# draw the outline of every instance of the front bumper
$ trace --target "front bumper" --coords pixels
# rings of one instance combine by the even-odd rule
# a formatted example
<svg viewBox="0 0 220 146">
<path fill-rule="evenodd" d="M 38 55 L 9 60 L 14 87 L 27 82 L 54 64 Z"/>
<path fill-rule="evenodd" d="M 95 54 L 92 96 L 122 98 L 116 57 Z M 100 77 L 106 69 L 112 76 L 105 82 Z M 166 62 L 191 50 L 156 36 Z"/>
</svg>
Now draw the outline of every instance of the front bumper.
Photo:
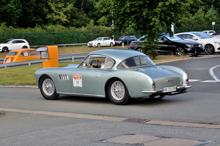
<svg viewBox="0 0 220 146">
<path fill-rule="evenodd" d="M 147 94 L 168 94 L 171 92 L 163 93 L 163 89 L 158 89 L 158 90 L 144 91 L 142 91 L 142 93 Z M 192 87 L 190 86 L 192 85 L 188 85 L 186 86 L 179 86 L 175 87 L 177 88 L 175 92 L 182 92 L 182 91 L 187 89 Z"/>
</svg>

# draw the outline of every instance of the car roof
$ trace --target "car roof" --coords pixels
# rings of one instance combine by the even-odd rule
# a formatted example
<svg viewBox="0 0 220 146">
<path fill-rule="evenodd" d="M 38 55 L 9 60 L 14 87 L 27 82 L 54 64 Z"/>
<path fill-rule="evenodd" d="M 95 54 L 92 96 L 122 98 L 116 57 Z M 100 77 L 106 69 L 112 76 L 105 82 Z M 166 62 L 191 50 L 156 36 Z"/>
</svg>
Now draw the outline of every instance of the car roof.
<svg viewBox="0 0 220 146">
<path fill-rule="evenodd" d="M 116 60 L 117 61 L 121 61 L 133 56 L 138 56 L 143 55 L 147 56 L 146 55 L 140 52 L 135 50 L 121 49 L 105 49 L 103 50 L 99 50 L 89 53 L 89 55 L 94 54 L 94 55 L 97 54 L 108 56 Z"/>
<path fill-rule="evenodd" d="M 18 52 L 22 51 L 35 50 L 36 52 L 36 50 L 32 48 L 29 48 L 25 49 L 16 49 L 9 52 Z"/>
</svg>

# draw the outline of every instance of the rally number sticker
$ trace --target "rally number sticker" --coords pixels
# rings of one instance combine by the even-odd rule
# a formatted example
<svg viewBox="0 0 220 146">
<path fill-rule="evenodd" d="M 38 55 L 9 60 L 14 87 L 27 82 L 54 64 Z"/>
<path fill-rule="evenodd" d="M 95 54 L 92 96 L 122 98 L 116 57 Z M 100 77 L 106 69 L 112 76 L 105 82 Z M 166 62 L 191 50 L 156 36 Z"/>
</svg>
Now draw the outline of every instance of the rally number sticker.
<svg viewBox="0 0 220 146">
<path fill-rule="evenodd" d="M 81 75 L 74 75 L 73 78 L 73 86 L 76 87 L 82 87 L 82 79 Z"/>
</svg>

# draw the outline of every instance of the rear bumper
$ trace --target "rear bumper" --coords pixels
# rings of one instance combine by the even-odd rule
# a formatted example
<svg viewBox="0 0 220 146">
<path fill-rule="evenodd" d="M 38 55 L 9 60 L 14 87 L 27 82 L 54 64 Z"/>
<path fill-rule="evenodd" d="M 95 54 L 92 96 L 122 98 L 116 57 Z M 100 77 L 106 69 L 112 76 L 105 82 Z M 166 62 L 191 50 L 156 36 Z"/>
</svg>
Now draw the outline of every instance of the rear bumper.
<svg viewBox="0 0 220 146">
<path fill-rule="evenodd" d="M 142 92 L 142 93 L 147 94 L 167 94 L 170 92 L 166 93 L 163 93 L 163 89 L 159 89 L 157 90 L 143 91 Z M 188 86 L 177 86 L 177 90 L 174 92 L 181 92 L 186 89 L 191 88 L 191 85 L 186 85 Z"/>
</svg>

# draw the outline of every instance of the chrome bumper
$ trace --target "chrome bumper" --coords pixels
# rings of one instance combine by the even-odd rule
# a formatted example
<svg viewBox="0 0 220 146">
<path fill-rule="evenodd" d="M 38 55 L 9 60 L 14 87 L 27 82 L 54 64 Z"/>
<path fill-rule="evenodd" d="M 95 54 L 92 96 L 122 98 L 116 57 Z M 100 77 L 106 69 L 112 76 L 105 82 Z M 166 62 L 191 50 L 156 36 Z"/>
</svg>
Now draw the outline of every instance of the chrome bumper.
<svg viewBox="0 0 220 146">
<path fill-rule="evenodd" d="M 144 91 L 141 92 L 146 94 L 153 93 L 151 94 L 155 93 L 160 93 L 164 90 L 162 89 L 158 89 L 158 90 Z M 177 86 L 177 90 L 179 90 L 184 89 L 191 88 L 191 85 L 186 85 L 188 86 Z M 175 90 L 175 92 L 176 92 L 176 91 Z M 177 91 L 177 92 L 178 92 L 179 91 Z"/>
</svg>

